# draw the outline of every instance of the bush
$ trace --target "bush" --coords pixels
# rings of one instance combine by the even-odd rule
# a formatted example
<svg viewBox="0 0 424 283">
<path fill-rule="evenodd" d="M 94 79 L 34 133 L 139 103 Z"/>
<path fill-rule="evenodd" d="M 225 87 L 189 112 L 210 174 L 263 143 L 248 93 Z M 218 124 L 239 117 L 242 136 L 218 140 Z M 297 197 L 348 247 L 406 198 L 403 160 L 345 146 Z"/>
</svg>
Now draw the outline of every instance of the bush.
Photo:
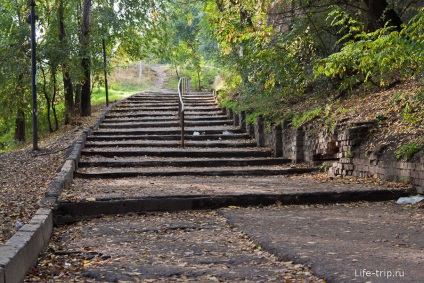
<svg viewBox="0 0 424 283">
<path fill-rule="evenodd" d="M 411 142 L 407 144 L 402 146 L 397 150 L 396 154 L 396 158 L 398 159 L 405 158 L 407 161 L 422 149 L 422 146 L 420 146 L 413 142 Z"/>
<path fill-rule="evenodd" d="M 341 51 L 319 61 L 314 70 L 316 77 L 323 75 L 341 80 L 340 86 L 340 90 L 344 90 L 351 89 L 359 84 L 370 82 L 375 85 L 384 86 L 388 85 L 397 80 L 419 74 L 423 71 L 424 55 L 424 9 L 410 21 L 401 31 L 397 31 L 394 27 L 387 26 L 374 32 L 368 33 L 362 32 L 354 36 L 355 40 L 345 43 Z"/>
</svg>

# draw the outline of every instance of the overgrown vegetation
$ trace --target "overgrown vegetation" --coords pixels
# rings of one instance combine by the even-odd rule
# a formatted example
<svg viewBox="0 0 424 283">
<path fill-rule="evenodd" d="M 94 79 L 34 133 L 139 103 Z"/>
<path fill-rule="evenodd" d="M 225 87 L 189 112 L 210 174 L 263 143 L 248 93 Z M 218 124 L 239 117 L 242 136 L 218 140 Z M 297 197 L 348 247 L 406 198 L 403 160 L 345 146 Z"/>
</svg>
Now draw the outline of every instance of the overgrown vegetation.
<svg viewBox="0 0 424 283">
<path fill-rule="evenodd" d="M 400 147 L 396 152 L 396 158 L 398 159 L 405 158 L 403 159 L 408 160 L 412 157 L 422 149 L 422 145 L 418 145 L 414 142 L 410 142 Z"/>
</svg>

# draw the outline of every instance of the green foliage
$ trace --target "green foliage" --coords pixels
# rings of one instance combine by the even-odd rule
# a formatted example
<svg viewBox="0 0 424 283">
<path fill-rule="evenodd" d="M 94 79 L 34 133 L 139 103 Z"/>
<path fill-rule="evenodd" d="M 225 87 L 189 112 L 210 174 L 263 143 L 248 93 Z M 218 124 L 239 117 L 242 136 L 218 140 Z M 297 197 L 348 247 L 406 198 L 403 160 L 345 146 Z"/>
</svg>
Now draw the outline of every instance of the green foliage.
<svg viewBox="0 0 424 283">
<path fill-rule="evenodd" d="M 407 161 L 422 149 L 422 146 L 415 143 L 415 142 L 411 142 L 407 144 L 400 147 L 396 152 L 396 158 L 398 159 L 405 158 Z"/>
<path fill-rule="evenodd" d="M 167 74 L 168 77 L 166 83 L 166 87 L 169 89 L 177 89 L 178 85 L 179 78 L 180 77 L 185 77 L 190 78 L 191 85 L 190 86 L 192 90 L 198 90 L 199 88 L 197 79 L 199 75 L 201 79 L 200 82 L 200 90 L 205 91 L 211 91 L 214 80 L 218 73 L 218 69 L 214 66 L 205 64 L 201 66 L 199 74 L 197 69 L 193 68 L 188 65 L 181 68 L 178 73 L 179 77 L 178 77 L 174 71 L 170 68 L 168 69 Z"/>
<path fill-rule="evenodd" d="M 234 111 L 235 110 L 239 110 L 240 106 L 239 103 L 234 101 L 230 99 L 224 99 L 219 101 L 219 105 L 220 107 L 230 109 Z"/>
<path fill-rule="evenodd" d="M 298 128 L 305 124 L 310 122 L 321 115 L 322 113 L 322 107 L 317 107 L 317 108 L 298 114 L 294 115 L 294 116 L 292 119 L 292 126 L 296 128 Z"/>
<path fill-rule="evenodd" d="M 337 126 L 338 121 L 343 118 L 344 115 L 350 111 L 350 109 L 347 109 L 343 107 L 339 107 L 335 108 L 335 105 L 331 104 L 327 104 L 324 110 L 324 115 L 322 116 L 326 119 L 324 119 L 324 128 L 327 133 L 334 133 L 335 130 Z"/>
<path fill-rule="evenodd" d="M 387 26 L 374 32 L 366 33 L 362 32 L 355 35 L 353 40 L 347 42 L 340 52 L 335 53 L 319 61 L 315 68 L 315 76 L 324 75 L 330 77 L 339 79 L 341 81 L 340 86 L 341 90 L 351 89 L 357 85 L 368 82 L 381 86 L 385 86 L 398 79 L 415 75 L 423 72 L 424 54 L 424 10 L 417 15 L 408 22 L 401 31 L 397 31 L 394 27 Z"/>
</svg>

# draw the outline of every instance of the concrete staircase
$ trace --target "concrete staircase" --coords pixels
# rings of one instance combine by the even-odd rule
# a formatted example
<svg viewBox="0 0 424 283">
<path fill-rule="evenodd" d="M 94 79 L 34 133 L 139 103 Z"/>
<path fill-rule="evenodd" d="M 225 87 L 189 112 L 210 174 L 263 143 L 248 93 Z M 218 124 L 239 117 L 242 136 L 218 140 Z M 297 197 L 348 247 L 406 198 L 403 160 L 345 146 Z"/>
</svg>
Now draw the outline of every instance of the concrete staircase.
<svg viewBox="0 0 424 283">
<path fill-rule="evenodd" d="M 134 95 L 123 101 L 113 108 L 99 127 L 87 140 L 76 174 L 77 178 L 114 178 L 148 176 L 179 176 L 183 175 L 204 176 L 266 176 L 309 172 L 308 169 L 289 168 L 284 165 L 291 161 L 279 158 L 272 158 L 272 151 L 268 148 L 258 148 L 255 141 L 238 127 L 234 127 L 232 122 L 218 106 L 212 94 L 208 93 L 194 93 L 188 94 L 184 97 L 185 109 L 185 148 L 181 148 L 181 130 L 178 117 L 178 93 L 157 93 L 149 92 Z"/>
</svg>

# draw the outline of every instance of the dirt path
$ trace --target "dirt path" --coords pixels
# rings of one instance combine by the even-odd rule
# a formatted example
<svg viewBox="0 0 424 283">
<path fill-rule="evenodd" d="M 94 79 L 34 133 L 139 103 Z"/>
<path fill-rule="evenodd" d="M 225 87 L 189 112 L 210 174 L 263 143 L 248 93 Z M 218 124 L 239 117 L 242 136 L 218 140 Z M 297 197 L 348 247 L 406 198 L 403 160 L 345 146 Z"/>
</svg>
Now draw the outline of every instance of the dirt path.
<svg viewBox="0 0 424 283">
<path fill-rule="evenodd" d="M 164 69 L 164 65 L 159 64 L 156 64 L 151 66 L 151 67 L 157 74 L 157 78 L 155 82 L 154 83 L 154 87 L 159 90 L 162 91 L 171 91 L 165 87 L 165 83 L 167 78 L 167 75 Z"/>
</svg>

